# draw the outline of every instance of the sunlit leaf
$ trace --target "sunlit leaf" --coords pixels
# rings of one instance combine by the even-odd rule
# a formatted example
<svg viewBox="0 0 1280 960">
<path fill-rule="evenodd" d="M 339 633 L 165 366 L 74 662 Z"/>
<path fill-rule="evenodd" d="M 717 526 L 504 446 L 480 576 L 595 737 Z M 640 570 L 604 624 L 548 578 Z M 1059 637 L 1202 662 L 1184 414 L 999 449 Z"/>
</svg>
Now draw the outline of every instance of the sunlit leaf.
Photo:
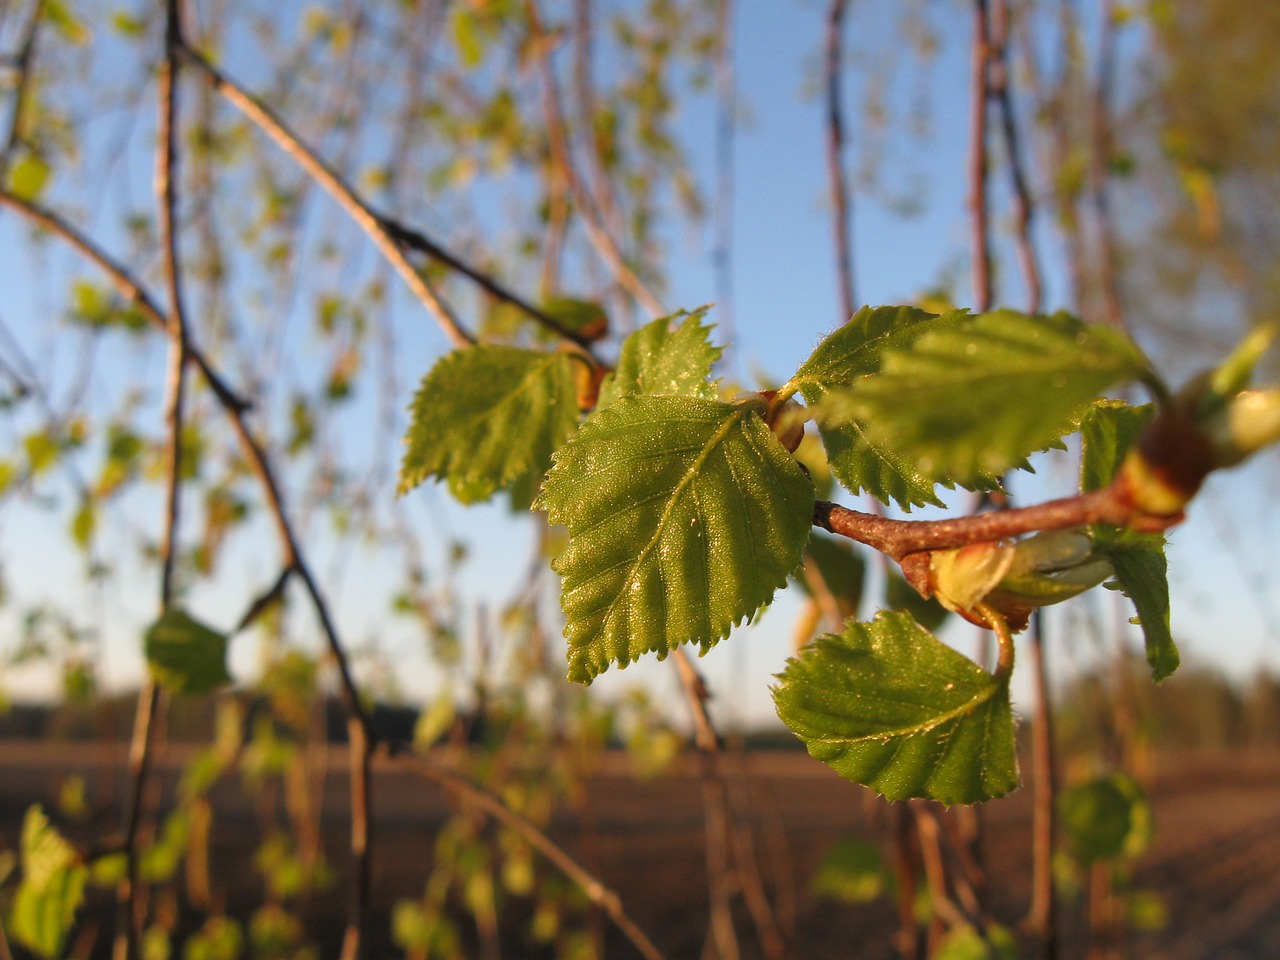
<svg viewBox="0 0 1280 960">
<path fill-rule="evenodd" d="M 21 837 L 22 880 L 13 898 L 8 927 L 10 937 L 42 956 L 50 958 L 59 956 L 83 898 L 88 871 L 73 848 L 50 823 L 40 807 L 34 804 L 26 812 Z"/>
<path fill-rule="evenodd" d="M 881 612 L 872 623 L 850 623 L 842 634 L 820 637 L 788 664 L 773 692 L 779 716 L 805 743 L 811 755 L 832 767 L 843 777 L 865 785 L 893 800 L 923 796 L 949 804 L 978 802 L 1008 793 L 1017 785 L 1017 766 L 1007 677 L 994 677 L 935 638 L 904 613 Z"/>
<path fill-rule="evenodd" d="M 729 404 L 690 397 L 634 396 L 599 409 L 557 453 L 536 506 L 569 529 L 569 544 L 553 565 L 562 577 L 570 678 L 586 682 L 613 663 L 625 665 L 650 651 L 662 656 L 681 643 L 697 644 L 704 652 L 769 601 L 800 561 L 812 520 L 813 487 L 761 419 L 762 403 Z"/>
<path fill-rule="evenodd" d="M 821 418 L 834 423 L 847 421 L 864 424 L 871 442 L 892 447 L 911 460 L 924 476 L 971 485 L 985 482 L 1022 463 L 1029 454 L 1047 448 L 1076 427 L 1089 404 L 1107 387 L 1149 375 L 1146 359 L 1131 342 L 1108 328 L 1087 326 L 1069 315 L 1033 316 L 1002 310 L 926 331 L 905 349 L 899 346 L 885 351 L 879 373 L 859 380 L 823 404 Z"/>
<path fill-rule="evenodd" d="M 201 623 L 179 609 L 169 609 L 147 631 L 144 640 L 144 651 L 151 674 L 160 683 L 173 692 L 192 694 L 205 693 L 232 681 L 226 666 L 227 637 Z"/>
<path fill-rule="evenodd" d="M 1143 632 L 1147 658 L 1155 680 L 1161 681 L 1175 672 L 1181 660 L 1171 630 L 1170 607 L 1164 540 L 1160 535 L 1138 533 L 1104 525 L 1096 525 L 1091 529 L 1096 554 L 1109 558 L 1115 571 L 1114 585 L 1134 602 Z M 1126 454 L 1154 413 L 1151 406 L 1133 407 L 1113 402 L 1100 402 L 1089 409 L 1082 421 L 1081 487 L 1085 491 L 1103 488 L 1113 480 Z"/>
<path fill-rule="evenodd" d="M 50 178 L 52 170 L 42 157 L 32 152 L 26 152 L 10 167 L 8 187 L 11 193 L 23 200 L 33 201 L 39 198 Z"/>
<path fill-rule="evenodd" d="M 451 492 L 459 501 L 470 503 L 488 499 L 498 490 L 509 488 L 535 471 L 542 473 L 550 463 L 551 454 L 573 431 L 579 419 L 572 362 L 567 355 L 495 346 L 476 346 L 454 351 L 439 360 L 424 379 L 411 408 L 412 421 L 406 436 L 407 448 L 401 468 L 400 489 L 403 493 L 430 477 L 447 480 Z"/>
<path fill-rule="evenodd" d="M 932 954 L 932 960 L 1018 960 L 1018 941 L 1009 929 L 998 924 L 988 923 L 982 933 L 968 924 L 955 927 L 946 934 Z"/>
<path fill-rule="evenodd" d="M 715 384 L 707 382 L 712 368 L 722 351 L 709 342 L 711 325 L 703 323 L 708 308 L 704 307 L 687 314 L 682 312 L 652 321 L 634 332 L 624 341 L 615 370 L 606 377 L 601 387 L 598 403 L 601 407 L 628 395 L 684 395 L 715 399 L 717 392 Z"/>
<path fill-rule="evenodd" d="M 963 321 L 967 315 L 957 310 L 940 316 L 911 307 L 864 307 L 847 323 L 824 339 L 800 368 L 792 380 L 810 406 L 818 409 L 831 394 L 844 392 L 856 382 L 879 371 L 886 351 L 906 346 L 930 329 L 952 326 Z M 907 510 L 914 506 L 942 504 L 935 494 L 936 479 L 921 470 L 913 458 L 891 442 L 870 436 L 868 422 L 854 415 L 818 423 L 831 469 L 839 481 L 854 493 L 866 491 L 883 502 L 895 501 Z"/>
</svg>

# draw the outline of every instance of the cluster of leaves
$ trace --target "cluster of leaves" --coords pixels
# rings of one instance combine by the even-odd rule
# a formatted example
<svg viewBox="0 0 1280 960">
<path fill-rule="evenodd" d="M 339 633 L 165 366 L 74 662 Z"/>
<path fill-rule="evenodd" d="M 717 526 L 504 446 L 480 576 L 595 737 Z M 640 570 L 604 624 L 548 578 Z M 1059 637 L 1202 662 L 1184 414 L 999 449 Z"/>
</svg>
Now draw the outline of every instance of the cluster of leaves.
<svg viewBox="0 0 1280 960">
<path fill-rule="evenodd" d="M 1086 325 L 1074 317 L 866 307 L 822 342 L 778 392 L 727 397 L 711 372 L 718 355 L 702 310 L 654 321 L 628 337 L 611 372 L 587 354 L 476 346 L 442 359 L 425 378 L 413 404 L 401 490 L 434 476 L 467 503 L 509 490 L 517 507 L 529 501 L 568 531 L 567 546 L 552 564 L 562 578 L 569 679 L 587 682 L 606 669 L 691 643 L 704 652 L 769 603 L 810 550 L 831 553 L 824 540 L 810 538 L 815 500 L 814 476 L 793 457 L 800 419 L 816 420 L 830 474 L 852 493 L 864 493 L 903 509 L 940 504 L 939 488 L 994 489 L 1007 471 L 1027 468 L 1030 454 L 1058 446 L 1067 434 L 1082 433 L 1082 490 L 1110 485 L 1154 410 L 1098 398 L 1118 385 L 1139 382 L 1166 404 L 1170 394 L 1134 343 L 1109 328 Z M 892 799 L 918 796 L 969 804 L 1006 793 L 1018 783 L 1007 667 L 990 673 L 948 648 L 908 614 L 886 612 L 813 643 L 781 673 L 774 694 L 780 716 L 806 743 L 814 756 Z M 1176 668 L 1161 537 L 1099 524 L 1084 532 L 1090 560 L 1104 559 L 1137 608 L 1154 677 L 1161 680 Z M 572 406 L 576 362 L 579 378 L 604 375 L 597 397 L 578 389 L 584 419 Z M 1040 576 L 1043 604 L 1080 591 Z M 999 586 L 1007 564 L 975 599 Z"/>
</svg>

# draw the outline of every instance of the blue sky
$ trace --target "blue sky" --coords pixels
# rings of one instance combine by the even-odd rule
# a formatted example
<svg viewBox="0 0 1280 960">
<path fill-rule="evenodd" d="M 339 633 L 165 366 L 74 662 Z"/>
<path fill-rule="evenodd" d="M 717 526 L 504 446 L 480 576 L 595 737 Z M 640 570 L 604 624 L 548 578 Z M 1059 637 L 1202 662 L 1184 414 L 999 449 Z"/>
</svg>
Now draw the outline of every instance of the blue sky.
<svg viewBox="0 0 1280 960">
<path fill-rule="evenodd" d="M 826 205 L 822 105 L 814 95 L 822 12 L 815 3 L 744 4 L 735 38 L 741 121 L 735 145 L 731 374 L 748 379 L 758 372 L 783 380 L 807 356 L 822 335 L 840 324 Z M 909 217 L 862 193 L 853 202 L 858 302 L 875 304 L 907 301 L 948 279 L 962 305 L 968 297 L 966 197 L 960 172 L 967 147 L 967 16 L 942 12 L 943 46 L 921 82 L 930 91 L 931 129 L 928 138 L 893 137 L 885 142 L 881 176 L 883 191 L 921 207 Z M 1277 459 L 1273 453 L 1235 472 L 1216 477 L 1171 540 L 1170 561 L 1174 630 L 1188 656 L 1218 664 L 1241 679 L 1260 666 L 1280 671 L 1280 592 L 1267 572 L 1280 531 L 1272 500 Z M 439 677 L 423 656 L 421 640 L 387 613 L 380 594 L 390 561 L 373 548 L 351 554 L 328 551 L 322 540 L 315 565 L 334 592 L 341 625 L 351 645 L 381 644 L 405 693 L 412 698 L 437 688 Z M 513 524 L 504 506 L 461 509 L 437 489 L 423 489 L 407 504 L 438 562 L 451 537 L 469 538 L 473 555 L 459 575 L 465 594 L 483 600 L 518 580 L 528 564 L 530 524 Z M 722 715 L 755 723 L 772 717 L 766 687 L 787 656 L 797 599 L 784 595 L 758 624 L 735 632 L 703 661 Z M 10 295 L 0 315 L 38 357 L 50 338 L 37 332 L 67 274 L 66 254 L 32 255 L 12 217 L 0 214 L 0 272 Z M 10 505 L 0 517 L 0 544 L 15 594 L 54 599 L 66 596 L 67 569 L 81 561 L 49 542 L 48 519 L 22 514 Z M 155 588 L 139 568 L 124 577 L 131 589 L 110 597 L 82 596 L 100 615 L 107 638 L 102 663 L 108 686 L 128 685 L 141 670 L 136 629 L 154 614 Z M 195 612 L 221 627 L 249 592 L 273 578 L 277 561 L 264 524 L 258 538 L 236 550 L 230 572 L 191 598 Z M 673 232 L 670 308 L 691 307 L 717 299 L 707 231 Z M 392 299 L 395 322 L 405 327 L 402 397 L 445 342 L 400 291 Z M 859 12 L 850 24 L 850 54 L 889 70 L 883 51 L 891 29 L 886 6 L 854 5 Z M 706 102 L 690 104 L 679 125 L 711 196 L 714 113 Z M 1040 464 L 1037 476 L 1015 480 L 1014 494 L 1026 503 L 1068 492 L 1072 481 L 1069 458 Z M 1069 614 L 1054 612 L 1052 656 L 1067 670 L 1085 667 L 1097 656 L 1094 642 L 1070 632 Z M 606 696 L 636 682 L 675 695 L 674 670 L 651 659 L 596 681 Z M 887 77 L 890 106 L 901 116 L 919 88 L 915 65 L 900 63 Z M 1064 306 L 1062 272 L 1054 269 L 1053 237 L 1043 224 L 1038 238 L 1048 271 L 1047 308 Z M 161 383 L 162 346 L 122 368 L 136 382 Z M 150 158 L 143 153 L 113 175 L 131 183 L 136 196 L 146 197 Z M 236 676 L 250 677 L 259 653 L 248 639 L 236 639 L 231 656 Z M 47 688 L 48 677 L 10 670 L 5 684 L 15 694 Z M 1003 305 L 1020 306 L 1021 290 L 1011 258 L 1005 261 Z M 850 75 L 846 94 L 855 142 L 862 81 Z M 46 262 L 51 272 L 24 286 L 13 281 L 34 263 Z M 972 645 L 973 632 L 963 624 L 946 635 L 962 649 Z M 154 504 L 143 500 L 131 512 L 139 524 L 155 520 Z M 76 355 L 63 347 L 58 377 L 74 376 Z M 108 373 L 96 379 L 94 389 L 105 393 L 119 386 Z M 366 452 L 357 436 L 349 441 L 353 457 Z"/>
</svg>

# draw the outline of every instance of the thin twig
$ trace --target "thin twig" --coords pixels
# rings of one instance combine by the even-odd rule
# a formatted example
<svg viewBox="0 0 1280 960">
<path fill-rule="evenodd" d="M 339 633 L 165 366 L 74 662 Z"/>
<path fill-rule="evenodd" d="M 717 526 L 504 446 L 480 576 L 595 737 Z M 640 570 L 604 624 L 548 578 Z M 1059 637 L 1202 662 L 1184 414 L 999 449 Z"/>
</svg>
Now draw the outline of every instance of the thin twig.
<svg viewBox="0 0 1280 960">
<path fill-rule="evenodd" d="M 1012 14 L 1009 0 L 996 0 L 993 41 L 991 88 L 1000 112 L 1001 125 L 1012 191 L 1015 235 L 1019 259 L 1027 291 L 1027 313 L 1039 313 L 1043 298 L 1043 282 L 1032 234 L 1035 209 L 1024 166 L 1014 103 L 1008 49 Z"/>
<path fill-rule="evenodd" d="M 559 87 L 551 57 L 551 41 L 543 27 L 536 0 L 524 0 L 527 22 L 531 35 L 534 59 L 540 74 L 543 111 L 546 118 L 548 141 L 553 163 L 558 167 L 570 192 L 591 244 L 619 284 L 654 318 L 665 312 L 661 302 L 627 263 L 616 241 L 601 223 L 591 198 L 572 160 L 569 138 L 560 101 Z"/>
<path fill-rule="evenodd" d="M 975 311 L 984 312 L 990 309 L 993 298 L 989 221 L 987 127 L 987 111 L 990 92 L 989 70 L 990 54 L 988 0 L 974 0 L 970 103 L 969 184 L 972 290 Z"/>
<path fill-rule="evenodd" d="M 1111 216 L 1108 186 L 1112 144 L 1111 117 L 1111 99 L 1114 75 L 1115 13 L 1113 0 L 1099 0 L 1099 34 L 1097 60 L 1097 78 L 1091 105 L 1091 145 L 1089 166 L 1095 223 L 1098 236 L 1098 264 L 1103 308 L 1102 319 L 1116 329 L 1125 330 L 1124 314 L 1119 285 L 1114 227 Z"/>
<path fill-rule="evenodd" d="M 842 54 L 842 29 L 848 0 L 831 0 L 826 17 L 824 68 L 826 87 L 826 155 L 829 188 L 833 207 L 832 220 L 841 311 L 840 323 L 845 323 L 854 313 L 855 303 L 848 189 L 844 166 L 844 126 L 840 93 Z"/>
<path fill-rule="evenodd" d="M 44 0 L 35 0 L 32 6 L 31 13 L 21 44 L 13 62 L 13 69 L 18 73 L 11 99 L 12 104 L 9 129 L 0 153 L 0 182 L 5 181 L 13 155 L 21 141 L 36 48 L 36 41 L 44 13 Z"/>
<path fill-rule="evenodd" d="M 1033 849 L 1032 898 L 1026 925 L 1039 942 L 1042 960 L 1057 960 L 1059 953 L 1058 911 L 1053 888 L 1053 867 L 1055 836 L 1055 809 L 1057 789 L 1057 775 L 1054 745 L 1052 704 L 1049 691 L 1043 612 L 1038 612 L 1032 617 L 1030 635 L 1030 653 L 1034 682 L 1035 702 L 1032 726 Z"/>
<path fill-rule="evenodd" d="M 412 771 L 478 808 L 498 822 L 516 832 L 574 882 L 591 903 L 602 909 L 640 953 L 649 960 L 664 960 L 664 956 L 626 912 L 617 893 L 588 871 L 533 823 L 514 811 L 498 798 L 454 772 L 421 755 L 412 753 L 406 744 L 388 743 L 383 746 L 391 761 Z"/>
<path fill-rule="evenodd" d="M 715 62 L 717 109 L 715 140 L 716 190 L 714 216 L 714 242 L 712 257 L 715 280 L 717 318 L 720 334 L 726 344 L 733 344 L 737 339 L 734 332 L 734 311 L 733 242 L 735 167 L 734 153 L 737 104 L 733 40 L 735 0 L 719 0 L 717 11 L 717 48 Z"/>
<path fill-rule="evenodd" d="M 461 325 L 451 310 L 437 294 L 430 284 L 407 260 L 396 237 L 388 230 L 386 222 L 363 201 L 338 173 L 326 164 L 272 111 L 242 88 L 190 46 L 183 44 L 180 51 L 185 59 L 206 74 L 214 89 L 253 123 L 261 129 L 327 192 L 367 234 L 417 298 L 434 317 L 454 347 L 470 346 L 475 340 Z"/>
<path fill-rule="evenodd" d="M 896 520 L 856 511 L 825 501 L 815 501 L 814 525 L 865 544 L 900 562 L 909 555 L 923 551 L 949 549 L 975 543 L 993 542 L 1041 531 L 1064 529 L 1097 523 L 1128 527 L 1145 532 L 1158 532 L 1180 523 L 1182 514 L 1155 518 L 1139 511 L 1119 484 L 1102 489 L 1025 507 L 935 521 Z"/>
</svg>

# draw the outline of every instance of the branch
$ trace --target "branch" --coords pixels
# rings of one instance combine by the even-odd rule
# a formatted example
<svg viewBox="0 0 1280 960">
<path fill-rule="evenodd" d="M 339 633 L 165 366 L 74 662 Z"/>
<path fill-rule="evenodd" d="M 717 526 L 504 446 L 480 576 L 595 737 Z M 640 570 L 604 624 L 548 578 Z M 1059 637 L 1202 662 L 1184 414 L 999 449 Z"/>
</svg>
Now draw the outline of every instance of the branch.
<svg viewBox="0 0 1280 960">
<path fill-rule="evenodd" d="M 511 809 L 498 798 L 454 772 L 420 755 L 409 752 L 404 743 L 387 743 L 384 747 L 391 761 L 405 767 L 456 796 L 472 804 L 500 823 L 518 833 L 580 888 L 589 901 L 604 911 L 626 937 L 647 960 L 664 960 L 664 956 L 626 912 L 617 893 L 588 871 L 533 823 Z"/>
<path fill-rule="evenodd" d="M 368 235 L 418 299 L 435 318 L 447 337 L 455 347 L 470 346 L 475 340 L 460 324 L 450 309 L 438 296 L 430 284 L 406 259 L 399 242 L 390 232 L 384 220 L 369 207 L 342 178 L 298 138 L 279 117 L 215 67 L 197 51 L 183 42 L 179 48 L 183 57 L 206 74 L 213 88 L 248 119 L 262 130 L 324 189 Z"/>
<path fill-rule="evenodd" d="M 854 315 L 855 308 L 852 249 L 850 240 L 848 191 L 843 161 L 844 127 L 840 94 L 840 70 L 842 63 L 842 28 L 848 0 L 831 0 L 827 15 L 824 64 L 827 113 L 826 135 L 828 181 L 833 204 L 832 221 L 836 251 L 836 261 L 841 309 L 841 325 Z"/>
<path fill-rule="evenodd" d="M 985 312 L 990 309 L 993 298 L 987 186 L 987 107 L 989 95 L 989 64 L 990 56 L 988 12 L 988 0 L 974 0 L 974 33 L 972 42 L 970 142 L 969 153 L 969 202 L 971 218 L 972 294 L 975 312 Z"/>
<path fill-rule="evenodd" d="M 951 549 L 971 544 L 999 541 L 1040 531 L 1055 530 L 1100 523 L 1129 528 L 1143 532 L 1160 532 L 1182 521 L 1183 515 L 1155 516 L 1139 510 L 1124 486 L 1114 484 L 1106 488 L 1030 506 L 937 521 L 896 520 L 856 511 L 823 500 L 815 501 L 813 524 L 869 546 L 901 563 L 904 558 L 923 551 Z"/>
<path fill-rule="evenodd" d="M 551 40 L 544 30 L 535 0 L 525 0 L 525 8 L 541 82 L 542 100 L 552 160 L 562 175 L 581 217 L 590 242 L 622 288 L 632 295 L 653 317 L 661 316 L 665 311 L 661 303 L 626 262 L 615 240 L 599 222 L 588 192 L 572 161 L 569 140 L 560 101 L 558 85 L 551 59 Z"/>
<path fill-rule="evenodd" d="M 19 49 L 13 61 L 13 67 L 17 72 L 16 84 L 12 94 L 13 104 L 10 119 L 10 127 L 0 154 L 0 183 L 5 180 L 12 157 L 21 139 L 30 85 L 30 78 L 39 28 L 44 12 L 44 0 L 36 0 L 32 7 L 31 14 Z"/>
</svg>

